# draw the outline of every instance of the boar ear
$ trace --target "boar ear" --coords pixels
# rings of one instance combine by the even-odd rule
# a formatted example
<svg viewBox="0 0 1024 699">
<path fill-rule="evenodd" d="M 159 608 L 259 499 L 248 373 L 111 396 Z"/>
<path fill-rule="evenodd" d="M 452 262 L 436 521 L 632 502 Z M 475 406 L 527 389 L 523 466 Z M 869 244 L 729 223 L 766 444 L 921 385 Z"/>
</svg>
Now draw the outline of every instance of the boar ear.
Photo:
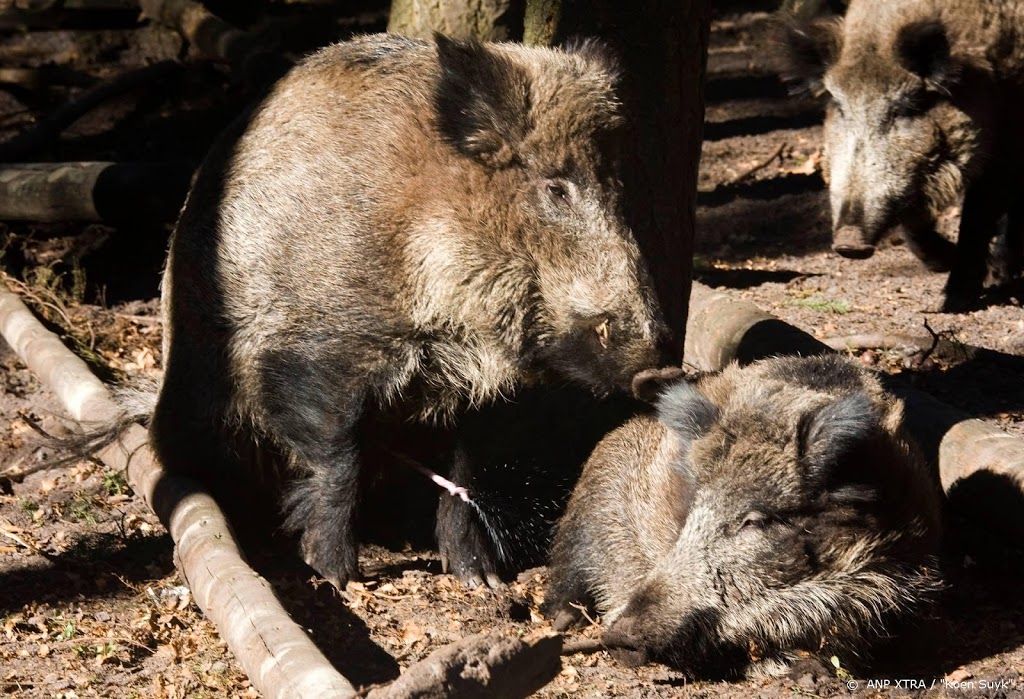
<svg viewBox="0 0 1024 699">
<path fill-rule="evenodd" d="M 802 461 L 808 466 L 810 479 L 819 486 L 841 493 L 849 480 L 857 475 L 849 471 L 848 457 L 871 440 L 880 430 L 881 413 L 865 393 L 859 392 L 838 399 L 814 412 L 802 417 L 798 426 L 798 447 Z"/>
<path fill-rule="evenodd" d="M 693 440 L 701 436 L 719 419 L 720 411 L 693 383 L 684 380 L 670 386 L 660 397 L 657 402 L 657 411 L 659 419 L 685 440 Z"/>
<path fill-rule="evenodd" d="M 958 65 L 951 55 L 951 49 L 946 29 L 939 20 L 927 20 L 908 24 L 902 27 L 897 36 L 895 46 L 896 55 L 901 65 L 910 72 L 922 78 L 929 87 L 948 93 L 950 84 L 955 81 L 958 71 Z"/>
<path fill-rule="evenodd" d="M 791 86 L 792 93 L 818 95 L 824 92 L 823 79 L 826 72 L 838 59 L 842 45 L 842 18 L 819 19 L 808 21 L 789 16 L 781 20 L 776 43 L 780 44 L 781 64 L 780 76 Z"/>
<path fill-rule="evenodd" d="M 621 68 L 619 56 L 615 50 L 601 39 L 572 36 L 561 47 L 568 53 L 575 54 L 594 64 L 617 80 L 621 73 Z"/>
<path fill-rule="evenodd" d="M 636 399 L 649 403 L 654 403 L 667 386 L 686 377 L 685 371 L 682 367 L 668 366 L 643 370 L 635 374 L 631 382 L 632 393 Z"/>
<path fill-rule="evenodd" d="M 494 167 L 503 167 L 516 161 L 516 149 L 528 130 L 530 80 L 522 68 L 478 42 L 458 42 L 435 33 L 439 64 L 441 71 L 434 98 L 438 129 L 444 138 L 463 155 L 476 158 Z"/>
</svg>

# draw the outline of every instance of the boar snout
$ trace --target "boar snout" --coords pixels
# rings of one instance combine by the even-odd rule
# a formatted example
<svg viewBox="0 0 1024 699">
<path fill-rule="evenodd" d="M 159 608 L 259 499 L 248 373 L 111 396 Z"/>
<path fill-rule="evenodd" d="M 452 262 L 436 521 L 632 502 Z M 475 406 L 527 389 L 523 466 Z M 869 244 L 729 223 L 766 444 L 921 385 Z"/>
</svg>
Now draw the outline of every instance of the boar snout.
<svg viewBox="0 0 1024 699">
<path fill-rule="evenodd" d="M 653 660 L 672 660 L 678 663 L 692 666 L 705 665 L 710 640 L 718 637 L 720 613 L 710 608 L 698 608 L 687 611 L 675 609 L 673 604 L 658 604 L 641 593 L 629 606 L 626 612 L 612 623 L 602 637 L 603 644 L 619 662 L 629 665 L 643 664 Z"/>
<path fill-rule="evenodd" d="M 876 249 L 875 245 L 866 242 L 866 237 L 863 230 L 856 226 L 846 225 L 840 227 L 834 232 L 832 248 L 836 253 L 844 257 L 854 259 L 866 259 L 872 256 Z"/>
</svg>

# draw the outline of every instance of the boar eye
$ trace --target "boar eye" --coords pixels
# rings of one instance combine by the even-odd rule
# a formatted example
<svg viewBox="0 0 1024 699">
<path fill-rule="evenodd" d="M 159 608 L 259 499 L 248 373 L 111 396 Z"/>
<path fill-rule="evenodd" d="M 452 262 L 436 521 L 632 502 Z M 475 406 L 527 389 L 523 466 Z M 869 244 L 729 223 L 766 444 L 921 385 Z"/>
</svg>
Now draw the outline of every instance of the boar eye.
<svg viewBox="0 0 1024 699">
<path fill-rule="evenodd" d="M 740 530 L 749 529 L 763 529 L 769 524 L 770 520 L 765 514 L 755 511 L 751 511 L 745 515 L 740 524 Z"/>
<path fill-rule="evenodd" d="M 547 193 L 551 198 L 564 203 L 569 203 L 570 198 L 568 186 L 563 183 L 558 181 L 547 181 L 545 188 Z"/>
</svg>

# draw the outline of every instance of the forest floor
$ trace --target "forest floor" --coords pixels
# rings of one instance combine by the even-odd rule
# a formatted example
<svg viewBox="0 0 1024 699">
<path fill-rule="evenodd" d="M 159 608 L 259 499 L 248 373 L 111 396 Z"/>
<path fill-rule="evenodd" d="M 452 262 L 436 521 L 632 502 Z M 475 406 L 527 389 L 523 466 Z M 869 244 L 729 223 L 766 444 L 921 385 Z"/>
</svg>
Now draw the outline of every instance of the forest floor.
<svg viewBox="0 0 1024 699">
<path fill-rule="evenodd" d="M 867 334 L 920 338 L 917 342 L 851 350 L 865 363 L 909 376 L 916 385 L 971 414 L 1024 434 L 1024 311 L 1011 292 L 978 312 L 938 314 L 943 276 L 927 272 L 902 245 L 887 245 L 867 261 L 847 261 L 830 253 L 826 193 L 819 173 L 821 105 L 788 97 L 767 62 L 765 14 L 719 16 L 713 31 L 698 218 L 697 277 L 707 285 L 727 289 L 825 340 Z M 59 432 L 61 411 L 53 398 L 4 345 L 0 353 L 0 468 L 22 473 L 0 480 L 0 695 L 33 697 L 258 697 L 175 571 L 169 535 L 120 475 L 90 461 L 38 470 L 51 453 L 35 439 L 33 423 Z M 774 697 L 891 696 L 1024 697 L 1024 570 L 1020 553 L 982 541 L 993 538 L 954 518 L 943 563 L 949 586 L 924 635 L 877 675 L 849 676 L 850 659 L 834 658 L 837 667 L 811 667 L 793 677 L 735 682 L 700 681 L 658 664 L 629 669 L 602 653 L 565 657 L 563 671 L 538 697 Z M 339 670 L 357 684 L 382 683 L 444 644 L 486 629 L 518 634 L 546 628 L 539 612 L 545 569 L 528 569 L 501 590 L 468 589 L 440 571 L 438 555 L 427 549 L 370 545 L 360 555 L 365 578 L 340 595 L 283 551 L 256 554 L 253 562 Z M 33 307 L 107 378 L 156 374 L 160 363 L 157 281 L 168 231 L 167 224 L 80 225 L 0 223 L 5 270 Z M 163 83 L 113 100 L 76 122 L 44 155 L 51 160 L 197 159 L 246 95 L 220 67 L 206 65 L 181 71 Z M 84 75 L 81 83 L 56 90 L 0 90 L 0 137 L 12 138 L 45 113 L 98 79 L 180 53 L 180 40 L 158 29 L 126 27 L 120 31 L 77 29 L 0 37 L 0 63 L 6 66 L 60 65 Z M 951 341 L 954 350 L 928 352 L 933 333 Z M 372 31 L 381 17 L 369 14 L 357 24 Z M 576 633 L 594 636 L 598 625 Z M 352 26 L 333 27 L 339 37 Z"/>
</svg>

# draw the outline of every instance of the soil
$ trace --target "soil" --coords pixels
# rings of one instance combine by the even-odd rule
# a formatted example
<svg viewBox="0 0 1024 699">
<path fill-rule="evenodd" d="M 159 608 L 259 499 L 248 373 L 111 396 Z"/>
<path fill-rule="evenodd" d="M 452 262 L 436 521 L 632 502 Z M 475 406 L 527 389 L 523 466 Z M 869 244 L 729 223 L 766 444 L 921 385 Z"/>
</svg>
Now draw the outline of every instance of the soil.
<svg viewBox="0 0 1024 699">
<path fill-rule="evenodd" d="M 697 277 L 706 284 L 726 289 L 827 340 L 866 334 L 893 336 L 849 350 L 864 362 L 900 374 L 952 405 L 1012 432 L 1024 433 L 1024 319 L 1020 288 L 993 293 L 983 309 L 961 314 L 937 313 L 944 277 L 927 271 L 897 240 L 866 261 L 845 260 L 830 253 L 826 189 L 819 173 L 821 104 L 790 97 L 772 73 L 766 41 L 768 17 L 735 1 L 713 24 L 698 220 Z M 4 346 L 0 361 L 0 525 L 0 694 L 31 697 L 258 697 L 175 573 L 169 535 L 119 474 L 88 460 L 55 467 L 33 427 L 59 433 L 64 429 L 55 399 Z M 854 657 L 801 665 L 791 677 L 733 682 L 700 681 L 663 666 L 624 667 L 603 652 L 564 657 L 564 670 L 538 697 L 639 697 L 1024 696 L 1024 556 L 993 533 L 951 514 L 943 563 L 949 586 L 933 617 L 922 621 L 922 632 L 880 660 L 875 674 L 851 676 Z M 166 80 L 105 103 L 30 157 L 41 160 L 199 160 L 214 134 L 262 88 L 235 82 L 226 66 L 193 60 L 175 35 L 111 13 L 116 29 L 85 26 L 0 36 L 0 62 L 6 67 L 63 66 L 81 78 L 38 90 L 0 85 L 0 136 L 12 138 L 95 82 L 154 61 L 186 56 L 184 67 Z M 254 566 L 272 582 L 283 601 L 343 674 L 359 685 L 389 681 L 405 667 L 447 643 L 492 628 L 516 635 L 547 627 L 539 612 L 545 569 L 528 569 L 499 590 L 466 588 L 442 570 L 436 551 L 368 545 L 360 556 L 366 579 L 339 594 L 282 550 L 253 551 Z M 144 218 L 112 225 L 0 223 L 8 281 L 105 378 L 157 375 L 160 359 L 157 282 L 169 225 Z M 294 14 L 286 49 L 300 52 L 353 31 L 380 29 L 381 14 L 368 7 L 358 18 L 326 22 L 321 14 Z M 230 3 L 223 6 L 230 19 L 241 24 L 268 22 L 268 16 L 230 14 Z M 574 636 L 595 637 L 601 628 L 596 623 Z"/>
</svg>

